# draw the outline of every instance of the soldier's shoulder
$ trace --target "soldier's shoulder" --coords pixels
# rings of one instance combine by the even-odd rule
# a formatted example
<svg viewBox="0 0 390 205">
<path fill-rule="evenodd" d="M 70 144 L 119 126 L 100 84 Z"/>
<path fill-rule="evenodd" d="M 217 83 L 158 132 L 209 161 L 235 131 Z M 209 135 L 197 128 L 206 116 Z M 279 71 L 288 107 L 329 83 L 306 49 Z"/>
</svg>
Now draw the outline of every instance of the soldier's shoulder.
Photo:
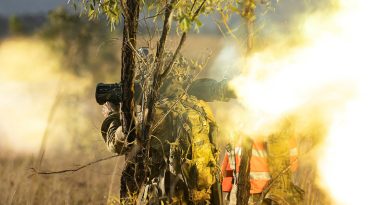
<svg viewBox="0 0 390 205">
<path fill-rule="evenodd" d="M 193 96 L 190 96 L 186 99 L 193 105 L 192 108 L 203 111 L 204 113 L 207 117 L 209 119 L 212 121 L 215 121 L 214 116 L 212 112 L 211 108 L 208 103 Z"/>
<path fill-rule="evenodd" d="M 192 104 L 196 105 L 203 108 L 204 109 L 210 109 L 210 107 L 207 102 L 206 102 L 203 100 L 197 98 L 197 97 L 189 95 L 187 99 L 187 101 L 188 101 Z"/>
<path fill-rule="evenodd" d="M 170 101 L 166 98 L 165 98 L 158 100 L 155 104 L 155 108 L 161 109 L 162 108 L 167 107 L 170 103 Z"/>
</svg>

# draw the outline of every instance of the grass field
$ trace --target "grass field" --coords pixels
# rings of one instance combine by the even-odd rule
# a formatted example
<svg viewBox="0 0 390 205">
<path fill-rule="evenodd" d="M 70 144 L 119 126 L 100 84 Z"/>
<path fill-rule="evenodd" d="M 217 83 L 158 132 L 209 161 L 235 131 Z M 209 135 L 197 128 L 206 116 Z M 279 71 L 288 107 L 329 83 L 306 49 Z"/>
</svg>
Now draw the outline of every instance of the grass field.
<svg viewBox="0 0 390 205">
<path fill-rule="evenodd" d="M 0 202 L 5 205 L 18 204 L 39 204 L 43 205 L 60 204 L 81 204 L 113 204 L 118 200 L 119 192 L 119 181 L 121 170 L 123 166 L 123 157 L 116 158 L 95 164 L 76 172 L 70 172 L 61 174 L 47 175 L 31 175 L 34 173 L 31 168 L 36 167 L 39 161 L 35 155 L 23 155 L 2 151 L 0 157 L 0 165 L 1 169 L 0 176 L 1 183 L 0 188 Z M 52 156 L 46 158 L 41 166 L 42 171 L 55 171 L 67 169 L 73 169 L 99 158 L 111 155 L 107 152 L 100 152 L 101 157 L 93 153 L 81 153 L 77 154 L 69 153 L 58 154 L 56 157 Z M 310 167 L 301 167 L 297 177 L 297 184 L 306 191 L 305 204 L 310 205 L 330 204 L 324 201 L 324 196 L 314 183 L 315 171 Z"/>
<path fill-rule="evenodd" d="M 0 177 L 1 181 L 0 192 L 0 198 L 1 204 L 106 204 L 112 192 L 112 197 L 116 197 L 118 192 L 118 176 L 121 174 L 113 172 L 116 163 L 115 159 L 90 166 L 84 169 L 74 173 L 51 175 L 35 175 L 31 176 L 32 172 L 31 168 L 36 166 L 36 157 L 32 156 L 24 156 L 13 154 L 8 152 L 1 154 L 0 163 L 1 168 Z M 42 166 L 42 170 L 57 170 L 76 167 L 76 163 L 81 163 L 88 162 L 88 159 L 92 160 L 90 156 L 83 155 L 79 156 L 72 155 L 70 152 L 66 154 L 48 158 Z"/>
</svg>

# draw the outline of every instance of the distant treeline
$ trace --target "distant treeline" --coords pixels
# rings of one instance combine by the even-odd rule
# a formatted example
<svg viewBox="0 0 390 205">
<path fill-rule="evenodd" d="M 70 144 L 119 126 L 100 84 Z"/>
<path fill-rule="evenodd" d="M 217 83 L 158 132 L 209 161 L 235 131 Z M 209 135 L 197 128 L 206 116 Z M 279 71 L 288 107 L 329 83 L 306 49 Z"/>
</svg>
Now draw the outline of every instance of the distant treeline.
<svg viewBox="0 0 390 205">
<path fill-rule="evenodd" d="M 0 16 L 0 38 L 2 38 L 16 34 L 29 35 L 33 34 L 49 21 L 49 17 L 50 13 L 58 9 L 58 8 L 46 13 L 32 14 L 28 14 L 13 16 Z M 221 34 L 220 31 L 214 22 L 206 20 L 200 30 L 201 34 L 217 34 L 215 35 Z M 149 26 L 156 26 L 152 23 L 153 19 L 147 19 L 149 20 L 140 22 L 139 29 L 140 33 L 147 33 L 154 29 L 156 28 L 146 28 L 145 22 L 149 22 Z M 119 22 L 120 25 L 116 27 L 117 32 L 122 30 L 122 22 Z M 107 25 L 108 29 L 110 27 L 103 17 L 100 19 Z M 67 13 L 79 16 L 79 14 L 74 14 L 74 12 L 69 12 Z M 175 30 L 175 25 L 173 25 L 173 30 Z M 86 18 L 85 16 L 80 18 Z"/>
<path fill-rule="evenodd" d="M 13 31 L 11 31 L 14 25 L 10 25 L 13 24 L 18 24 L 19 28 L 14 28 L 17 29 L 21 29 L 17 31 L 14 32 L 20 32 L 27 35 L 31 34 L 43 25 L 47 20 L 47 14 L 36 14 L 34 15 L 30 14 L 26 14 L 28 15 L 12 16 L 7 17 L 1 16 L 0 17 L 0 37 L 5 37 L 12 34 Z"/>
</svg>

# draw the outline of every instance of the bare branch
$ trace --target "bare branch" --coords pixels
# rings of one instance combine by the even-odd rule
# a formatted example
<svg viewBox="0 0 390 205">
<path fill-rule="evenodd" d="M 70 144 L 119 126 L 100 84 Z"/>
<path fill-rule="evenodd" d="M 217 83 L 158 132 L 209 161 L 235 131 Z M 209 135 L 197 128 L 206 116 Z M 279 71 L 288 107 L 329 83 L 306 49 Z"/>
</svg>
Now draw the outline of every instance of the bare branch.
<svg viewBox="0 0 390 205">
<path fill-rule="evenodd" d="M 170 21 L 171 23 L 171 16 L 173 9 L 174 5 L 176 4 L 177 0 L 171 0 L 167 7 L 165 11 L 163 28 L 160 40 L 157 48 L 155 60 L 156 60 L 156 66 L 154 70 L 152 86 L 151 91 L 148 97 L 147 108 L 149 111 L 146 117 L 146 121 L 144 120 L 143 128 L 139 137 L 142 144 L 146 142 L 144 146 L 146 153 L 145 161 L 149 160 L 150 142 L 151 129 L 152 127 L 154 114 L 154 105 L 157 99 L 158 95 L 158 89 L 161 83 L 160 73 L 163 61 L 162 59 L 165 47 L 165 43 L 171 26 Z M 144 163 L 147 164 L 149 163 Z"/>
<path fill-rule="evenodd" d="M 191 20 L 193 21 L 199 14 L 206 1 L 207 0 L 204 0 L 195 12 L 194 15 L 193 15 Z M 195 5 L 195 2 L 194 3 Z"/>
<path fill-rule="evenodd" d="M 120 39 L 118 38 L 114 37 L 116 38 L 110 38 L 112 39 L 105 40 L 101 43 L 99 44 L 96 50 L 96 55 L 100 53 L 101 48 L 106 44 L 110 42 L 118 41 Z"/>
<path fill-rule="evenodd" d="M 161 75 L 160 78 L 163 79 L 165 78 L 172 68 L 175 60 L 183 45 L 186 39 L 187 33 L 188 32 L 183 32 L 179 43 L 171 60 L 167 67 L 166 67 L 164 71 Z"/>
<path fill-rule="evenodd" d="M 60 174 L 70 172 L 76 172 L 82 169 L 97 163 L 107 160 L 117 157 L 122 156 L 120 155 L 115 155 L 111 156 L 100 159 L 90 162 L 86 164 L 73 169 L 67 169 L 55 171 L 41 171 L 37 170 L 34 168 L 29 168 L 34 172 L 28 177 L 30 177 L 34 175 L 47 175 Z"/>
<path fill-rule="evenodd" d="M 148 16 L 141 19 L 139 20 L 145 20 L 149 19 L 154 18 L 163 14 L 164 12 L 165 10 L 166 12 L 167 6 L 166 6 L 163 8 L 154 15 Z"/>
<path fill-rule="evenodd" d="M 272 179 L 271 180 L 269 184 L 265 187 L 261 195 L 261 200 L 265 200 L 264 199 L 265 196 L 272 187 L 276 180 L 292 168 L 290 167 L 295 163 L 297 163 L 298 159 L 293 160 L 295 161 L 289 162 L 291 163 L 287 166 Z"/>
<path fill-rule="evenodd" d="M 170 20 L 171 15 L 173 10 L 173 6 L 176 4 L 177 0 L 171 0 L 169 4 L 166 6 L 164 18 L 163 28 L 160 40 L 159 39 L 159 44 L 158 44 L 156 53 L 157 67 L 156 66 L 157 73 L 160 69 L 161 65 L 161 58 L 164 52 L 166 39 L 171 27 Z"/>
<path fill-rule="evenodd" d="M 61 77 L 58 84 L 57 92 L 54 103 L 52 105 L 50 109 L 48 117 L 46 122 L 47 122 L 42 138 L 38 154 L 38 167 L 39 169 L 41 165 L 45 154 L 47 139 L 49 135 L 48 135 L 50 128 L 50 126 L 53 120 L 53 118 L 56 112 L 56 110 L 63 96 L 62 97 L 61 89 L 61 85 L 63 80 L 63 76 L 61 76 Z"/>
<path fill-rule="evenodd" d="M 176 49 L 174 54 L 170 62 L 166 68 L 165 68 L 163 73 L 161 74 L 160 79 L 164 79 L 170 71 L 171 70 L 175 60 L 179 52 L 180 52 L 183 45 L 186 39 L 187 33 L 188 32 L 183 32 L 178 46 Z M 191 18 L 191 21 L 193 21 L 199 14 L 206 1 L 207 0 L 203 0 L 203 1 L 199 7 L 197 9 L 194 14 Z M 196 2 L 195 0 L 192 6 L 191 11 L 192 13 L 192 9 L 193 9 Z"/>
<path fill-rule="evenodd" d="M 135 55 L 138 59 L 139 60 L 143 63 L 144 66 L 148 66 L 144 58 L 144 57 L 141 56 L 133 46 L 133 45 L 128 43 L 128 45 L 134 53 Z"/>
<path fill-rule="evenodd" d="M 237 43 L 239 43 L 239 39 L 238 38 L 234 33 L 235 30 L 238 30 L 238 28 L 234 28 L 232 29 L 227 22 L 227 18 L 225 14 L 221 13 L 220 12 L 222 19 L 222 23 L 225 28 L 226 28 L 227 32 L 227 34 L 231 36 Z M 218 24 L 220 23 L 216 21 L 218 20 L 214 20 L 214 21 L 223 35 L 225 35 L 225 34 L 222 30 L 221 26 Z"/>
</svg>

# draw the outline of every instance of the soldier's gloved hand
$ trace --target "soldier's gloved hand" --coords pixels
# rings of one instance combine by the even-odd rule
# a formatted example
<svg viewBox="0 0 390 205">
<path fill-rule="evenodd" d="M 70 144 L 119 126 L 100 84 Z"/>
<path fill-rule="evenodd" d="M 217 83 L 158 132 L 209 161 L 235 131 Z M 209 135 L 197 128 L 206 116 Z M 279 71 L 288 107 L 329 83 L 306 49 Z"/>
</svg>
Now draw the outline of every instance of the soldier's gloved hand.
<svg viewBox="0 0 390 205">
<path fill-rule="evenodd" d="M 227 79 L 225 79 L 219 82 L 223 94 L 223 98 L 228 100 L 229 99 L 236 99 L 237 97 L 237 96 L 234 90 L 230 87 L 229 86 L 229 80 Z"/>
<path fill-rule="evenodd" d="M 237 96 L 234 90 L 230 88 L 227 88 L 225 92 L 225 97 L 229 99 L 236 99 L 237 97 Z"/>
<path fill-rule="evenodd" d="M 126 137 L 122 131 L 122 126 L 120 126 L 116 129 L 115 134 L 115 139 L 120 142 L 124 143 L 126 139 Z"/>
<path fill-rule="evenodd" d="M 111 114 L 115 112 L 119 112 L 119 106 L 114 104 L 110 102 L 107 102 L 103 104 L 102 109 L 102 113 L 104 117 L 108 117 Z"/>
</svg>

